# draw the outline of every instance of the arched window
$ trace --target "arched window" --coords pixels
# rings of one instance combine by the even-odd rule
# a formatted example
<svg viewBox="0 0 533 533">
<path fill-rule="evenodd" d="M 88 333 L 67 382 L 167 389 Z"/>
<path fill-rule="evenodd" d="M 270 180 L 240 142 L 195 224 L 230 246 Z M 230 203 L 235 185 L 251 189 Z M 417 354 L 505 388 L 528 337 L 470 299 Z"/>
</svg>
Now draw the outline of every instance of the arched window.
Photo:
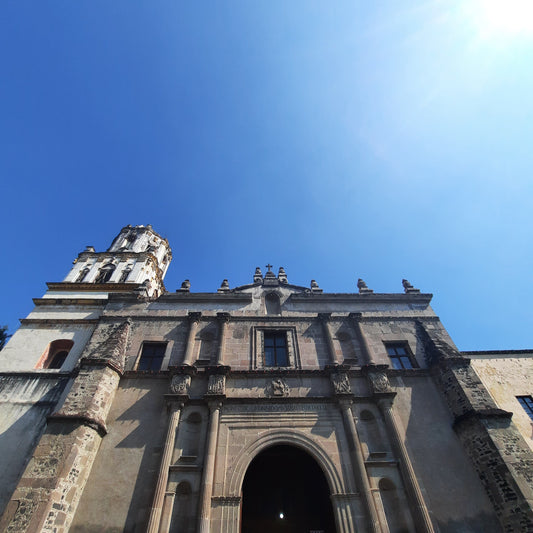
<svg viewBox="0 0 533 533">
<path fill-rule="evenodd" d="M 99 271 L 95 279 L 95 283 L 105 283 L 109 281 L 115 269 L 115 267 L 113 264 L 109 263 L 102 267 Z"/>
<path fill-rule="evenodd" d="M 40 369 L 60 369 L 65 361 L 70 351 L 74 344 L 73 340 L 65 339 L 59 339 L 51 342 L 47 347 L 41 356 L 35 368 Z"/>
</svg>

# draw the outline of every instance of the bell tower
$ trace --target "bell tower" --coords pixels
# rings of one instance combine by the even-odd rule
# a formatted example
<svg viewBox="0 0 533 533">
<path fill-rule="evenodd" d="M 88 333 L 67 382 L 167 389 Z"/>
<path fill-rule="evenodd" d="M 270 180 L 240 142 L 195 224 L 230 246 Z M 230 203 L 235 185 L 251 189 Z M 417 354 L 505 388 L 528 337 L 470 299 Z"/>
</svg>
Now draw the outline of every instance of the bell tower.
<svg viewBox="0 0 533 533">
<path fill-rule="evenodd" d="M 171 260 L 172 256 L 168 241 L 155 232 L 151 225 L 144 225 L 134 226 L 128 225 L 121 230 L 106 252 L 96 252 L 93 246 L 87 246 L 85 250 L 78 255 L 71 270 L 61 284 L 49 284 L 49 288 L 55 292 L 67 290 L 67 283 L 69 292 L 73 291 L 122 292 L 138 289 L 144 292 L 148 297 L 158 297 L 164 290 L 163 280 Z"/>
</svg>

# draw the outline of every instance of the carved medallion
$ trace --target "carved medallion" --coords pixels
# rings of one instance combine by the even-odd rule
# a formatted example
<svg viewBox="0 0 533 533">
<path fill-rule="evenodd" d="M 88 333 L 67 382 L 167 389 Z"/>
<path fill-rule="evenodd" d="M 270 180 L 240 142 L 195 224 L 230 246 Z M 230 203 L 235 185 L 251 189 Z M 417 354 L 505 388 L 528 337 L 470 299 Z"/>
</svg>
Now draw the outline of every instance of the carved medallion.
<svg viewBox="0 0 533 533">
<path fill-rule="evenodd" d="M 171 381 L 170 388 L 171 392 L 174 394 L 184 395 L 188 395 L 191 381 L 191 377 L 188 375 L 178 374 L 173 376 Z"/>
<path fill-rule="evenodd" d="M 289 396 L 289 387 L 286 383 L 282 378 L 276 378 L 278 379 L 273 379 L 268 389 L 267 393 L 273 396 Z"/>
<path fill-rule="evenodd" d="M 372 388 L 374 393 L 384 393 L 391 392 L 391 388 L 389 380 L 385 372 L 380 372 L 378 373 L 369 373 L 369 377 L 371 382 Z"/>
<path fill-rule="evenodd" d="M 350 383 L 348 377 L 346 373 L 331 373 L 331 379 L 333 386 L 335 394 L 351 394 L 351 388 Z"/>
<path fill-rule="evenodd" d="M 213 374 L 209 376 L 209 378 L 207 394 L 212 395 L 225 395 L 225 380 L 226 376 L 222 374 Z"/>
</svg>

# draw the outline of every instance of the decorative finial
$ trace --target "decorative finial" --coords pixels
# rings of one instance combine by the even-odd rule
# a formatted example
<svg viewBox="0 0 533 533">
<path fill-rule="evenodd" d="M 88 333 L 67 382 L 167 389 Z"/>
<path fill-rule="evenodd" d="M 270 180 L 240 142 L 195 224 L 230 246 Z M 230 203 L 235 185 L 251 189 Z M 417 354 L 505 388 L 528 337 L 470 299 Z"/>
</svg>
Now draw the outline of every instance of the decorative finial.
<svg viewBox="0 0 533 533">
<path fill-rule="evenodd" d="M 176 291 L 177 292 L 188 292 L 190 291 L 190 287 L 191 285 L 189 280 L 187 279 L 183 281 L 181 285 L 181 288 Z"/>
<path fill-rule="evenodd" d="M 253 278 L 253 282 L 256 283 L 260 283 L 264 280 L 263 279 L 262 273 L 260 267 L 256 267 L 255 272 Z"/>
<path fill-rule="evenodd" d="M 370 289 L 369 289 L 366 283 L 360 277 L 357 282 L 357 286 L 360 294 L 371 293 L 374 291 Z"/>
<path fill-rule="evenodd" d="M 279 270 L 278 275 L 278 279 L 280 283 L 287 284 L 288 282 L 287 276 L 283 267 L 280 267 Z"/>
<path fill-rule="evenodd" d="M 323 291 L 324 290 L 320 289 L 318 284 L 314 279 L 310 281 L 312 282 L 311 283 L 310 285 L 312 294 L 313 293 L 322 293 Z"/>
<path fill-rule="evenodd" d="M 267 264 L 266 267 L 268 269 L 266 273 L 265 274 L 265 281 L 268 280 L 271 282 L 274 280 L 276 280 L 277 282 L 275 274 L 272 271 L 272 266 L 271 264 Z"/>
<path fill-rule="evenodd" d="M 220 287 L 217 292 L 222 293 L 229 292 L 230 290 L 229 283 L 227 279 L 224 279 L 222 282 Z"/>
<path fill-rule="evenodd" d="M 407 280 L 406 279 L 402 279 L 402 284 L 404 288 L 404 292 L 407 293 L 420 293 L 420 289 L 418 289 L 414 288 L 412 284 Z"/>
</svg>

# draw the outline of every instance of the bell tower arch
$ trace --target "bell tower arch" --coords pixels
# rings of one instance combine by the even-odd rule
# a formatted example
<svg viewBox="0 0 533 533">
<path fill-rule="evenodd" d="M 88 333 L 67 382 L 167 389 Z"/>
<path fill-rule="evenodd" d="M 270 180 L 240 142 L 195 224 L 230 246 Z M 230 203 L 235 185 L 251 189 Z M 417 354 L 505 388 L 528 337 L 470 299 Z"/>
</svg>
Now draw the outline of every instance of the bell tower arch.
<svg viewBox="0 0 533 533">
<path fill-rule="evenodd" d="M 167 240 L 154 231 L 151 225 L 145 225 L 134 226 L 128 225 L 122 229 L 105 252 L 96 252 L 93 246 L 87 246 L 85 250 L 78 255 L 71 270 L 65 278 L 62 284 L 76 284 L 68 289 L 88 291 L 102 291 L 133 290 L 139 287 L 148 297 L 158 297 L 164 290 L 163 280 L 173 255 Z M 61 287 L 54 287 L 55 291 Z"/>
</svg>

